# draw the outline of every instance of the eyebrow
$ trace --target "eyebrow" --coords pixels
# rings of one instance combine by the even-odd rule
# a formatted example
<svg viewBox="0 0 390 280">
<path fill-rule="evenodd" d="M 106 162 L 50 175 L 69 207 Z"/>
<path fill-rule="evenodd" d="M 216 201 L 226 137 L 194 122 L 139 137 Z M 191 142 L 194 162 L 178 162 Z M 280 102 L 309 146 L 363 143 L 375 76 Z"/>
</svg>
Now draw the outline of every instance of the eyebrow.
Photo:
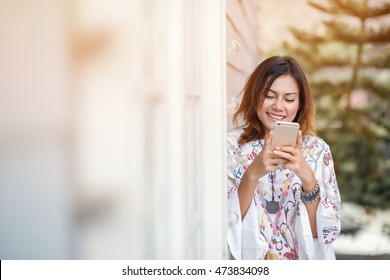
<svg viewBox="0 0 390 280">
<path fill-rule="evenodd" d="M 293 92 L 288 92 L 286 93 L 282 94 L 284 95 L 299 95 L 297 93 Z M 279 93 L 269 88 L 268 90 L 275 94 L 279 94 Z"/>
</svg>

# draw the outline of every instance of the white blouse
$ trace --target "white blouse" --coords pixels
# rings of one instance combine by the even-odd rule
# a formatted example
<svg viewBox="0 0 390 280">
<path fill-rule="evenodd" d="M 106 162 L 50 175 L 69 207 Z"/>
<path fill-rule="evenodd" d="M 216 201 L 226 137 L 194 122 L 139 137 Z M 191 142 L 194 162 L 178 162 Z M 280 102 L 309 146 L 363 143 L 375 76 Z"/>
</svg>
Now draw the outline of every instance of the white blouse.
<svg viewBox="0 0 390 280">
<path fill-rule="evenodd" d="M 307 162 L 314 172 L 321 191 L 320 196 L 320 202 L 316 213 L 318 238 L 313 238 L 306 208 L 301 199 L 302 182 L 293 170 L 281 168 L 262 177 L 258 180 L 252 202 L 243 220 L 242 221 L 237 191 L 244 173 L 246 169 L 262 149 L 265 140 L 256 140 L 240 146 L 237 142 L 243 130 L 233 130 L 227 136 L 228 160 L 228 214 L 230 222 L 228 228 L 228 245 L 232 256 L 237 259 L 335 259 L 335 255 L 331 244 L 338 236 L 341 230 L 339 212 L 341 202 L 333 162 L 329 147 L 322 139 L 312 136 L 305 136 L 303 140 L 302 152 Z M 271 200 L 279 207 L 274 214 L 267 212 L 267 206 Z"/>
</svg>

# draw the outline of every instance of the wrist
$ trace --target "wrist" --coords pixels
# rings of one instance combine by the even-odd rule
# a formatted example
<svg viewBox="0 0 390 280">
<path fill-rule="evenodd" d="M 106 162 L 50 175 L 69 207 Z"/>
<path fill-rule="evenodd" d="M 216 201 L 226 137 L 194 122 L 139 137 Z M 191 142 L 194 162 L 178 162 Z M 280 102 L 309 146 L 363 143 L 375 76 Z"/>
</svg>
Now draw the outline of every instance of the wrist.
<svg viewBox="0 0 390 280">
<path fill-rule="evenodd" d="M 243 177 L 250 182 L 256 182 L 256 184 L 259 178 L 260 178 L 256 172 L 253 172 L 251 168 L 249 167 L 251 166 L 249 166 L 243 175 Z"/>
<path fill-rule="evenodd" d="M 318 183 L 317 183 L 313 189 L 309 192 L 305 192 L 302 190 L 301 194 L 301 198 L 304 203 L 308 203 L 310 204 L 319 199 L 320 197 L 320 187 Z"/>
<path fill-rule="evenodd" d="M 317 185 L 317 181 L 314 177 L 309 180 L 305 182 L 301 182 L 303 183 L 302 187 L 302 191 L 306 193 L 308 193 L 312 191 L 316 186 Z"/>
<path fill-rule="evenodd" d="M 313 171 L 308 165 L 304 172 L 305 173 L 302 173 L 306 175 L 301 177 L 302 184 L 302 188 L 303 192 L 309 192 L 313 190 L 317 184 L 317 180 Z"/>
</svg>

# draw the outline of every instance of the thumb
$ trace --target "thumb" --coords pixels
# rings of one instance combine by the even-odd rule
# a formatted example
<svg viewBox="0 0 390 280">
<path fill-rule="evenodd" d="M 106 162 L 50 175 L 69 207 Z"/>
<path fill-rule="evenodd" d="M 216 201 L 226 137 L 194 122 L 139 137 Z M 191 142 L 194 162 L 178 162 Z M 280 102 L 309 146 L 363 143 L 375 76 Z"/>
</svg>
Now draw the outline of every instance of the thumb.
<svg viewBox="0 0 390 280">
<path fill-rule="evenodd" d="M 273 135 L 273 131 L 270 131 L 266 137 L 265 138 L 264 148 L 270 150 L 271 148 L 271 144 Z"/>
<path fill-rule="evenodd" d="M 297 140 L 296 149 L 300 151 L 302 148 L 303 139 L 302 132 L 303 131 L 299 130 Z"/>
</svg>

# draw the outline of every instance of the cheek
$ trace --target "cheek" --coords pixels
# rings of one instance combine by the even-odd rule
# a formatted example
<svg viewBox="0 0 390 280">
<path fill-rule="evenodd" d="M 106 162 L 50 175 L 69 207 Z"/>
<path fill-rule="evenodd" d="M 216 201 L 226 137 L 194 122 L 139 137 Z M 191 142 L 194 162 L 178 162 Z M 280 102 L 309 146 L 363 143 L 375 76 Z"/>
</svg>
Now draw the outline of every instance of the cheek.
<svg viewBox="0 0 390 280">
<path fill-rule="evenodd" d="M 266 110 L 264 104 L 263 106 L 259 106 L 257 110 L 257 115 L 259 119 L 261 119 L 265 116 L 266 112 L 265 114 Z"/>
<path fill-rule="evenodd" d="M 258 106 L 257 113 L 259 114 L 265 112 L 267 108 L 268 107 L 271 105 L 267 104 L 267 100 L 264 100 L 262 104 Z"/>
<path fill-rule="evenodd" d="M 291 113 L 295 113 L 296 114 L 298 112 L 299 108 L 299 102 L 297 102 L 293 104 L 289 104 L 292 105 L 288 107 L 290 108 L 288 109 Z"/>
<path fill-rule="evenodd" d="M 289 111 L 289 115 L 293 116 L 294 119 L 297 115 L 299 110 L 299 104 L 297 104 L 295 105 L 290 107 L 288 111 Z"/>
</svg>

